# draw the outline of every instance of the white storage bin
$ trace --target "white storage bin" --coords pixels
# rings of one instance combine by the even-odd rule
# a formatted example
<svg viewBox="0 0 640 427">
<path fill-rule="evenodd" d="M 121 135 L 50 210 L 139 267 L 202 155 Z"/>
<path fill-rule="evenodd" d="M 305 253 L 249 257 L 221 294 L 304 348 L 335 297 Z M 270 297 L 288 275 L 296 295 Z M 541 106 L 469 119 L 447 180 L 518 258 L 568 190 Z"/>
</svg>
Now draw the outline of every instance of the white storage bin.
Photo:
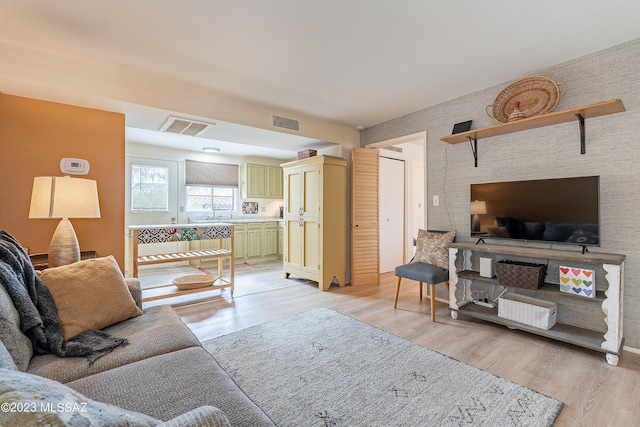
<svg viewBox="0 0 640 427">
<path fill-rule="evenodd" d="M 499 298 L 498 309 L 498 316 L 502 318 L 510 320 L 546 330 L 551 328 L 555 325 L 557 316 L 557 304 L 555 303 L 526 296 L 515 294 L 507 294 Z"/>
</svg>

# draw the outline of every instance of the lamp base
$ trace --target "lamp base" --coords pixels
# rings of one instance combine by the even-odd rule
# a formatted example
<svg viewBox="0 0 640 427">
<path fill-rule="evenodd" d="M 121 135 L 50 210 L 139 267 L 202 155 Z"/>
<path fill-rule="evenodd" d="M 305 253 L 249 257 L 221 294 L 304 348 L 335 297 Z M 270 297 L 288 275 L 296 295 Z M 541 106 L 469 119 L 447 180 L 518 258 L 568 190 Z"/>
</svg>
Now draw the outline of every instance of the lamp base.
<svg viewBox="0 0 640 427">
<path fill-rule="evenodd" d="M 471 231 L 474 232 L 479 232 L 480 230 L 480 221 L 478 213 L 472 216 L 472 224 Z"/>
<path fill-rule="evenodd" d="M 66 265 L 80 261 L 80 251 L 77 238 L 73 227 L 71 223 L 67 218 L 63 218 L 59 223 L 54 233 L 50 244 L 48 258 L 48 267 L 54 267 Z"/>
</svg>

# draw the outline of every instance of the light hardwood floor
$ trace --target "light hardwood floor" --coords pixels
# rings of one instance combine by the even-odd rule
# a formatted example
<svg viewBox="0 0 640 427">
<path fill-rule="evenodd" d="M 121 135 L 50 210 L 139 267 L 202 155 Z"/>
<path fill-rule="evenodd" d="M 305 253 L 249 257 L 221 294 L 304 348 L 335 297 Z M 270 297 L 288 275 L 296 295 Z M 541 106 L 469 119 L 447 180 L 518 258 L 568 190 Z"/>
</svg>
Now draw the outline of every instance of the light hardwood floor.
<svg viewBox="0 0 640 427">
<path fill-rule="evenodd" d="M 395 278 L 392 273 L 382 274 L 380 286 L 340 287 L 333 285 L 328 292 L 320 292 L 312 281 L 293 279 L 295 286 L 232 298 L 228 294 L 209 301 L 175 307 L 181 317 L 202 341 L 318 307 L 327 307 L 372 325 L 560 400 L 566 403 L 554 426 L 640 426 L 640 355 L 624 351 L 617 367 L 608 365 L 603 354 L 492 324 L 469 320 L 453 320 L 445 302 L 436 303 L 436 323 L 430 320 L 429 299 L 419 300 L 417 282 L 403 281 L 397 310 L 393 309 Z"/>
</svg>

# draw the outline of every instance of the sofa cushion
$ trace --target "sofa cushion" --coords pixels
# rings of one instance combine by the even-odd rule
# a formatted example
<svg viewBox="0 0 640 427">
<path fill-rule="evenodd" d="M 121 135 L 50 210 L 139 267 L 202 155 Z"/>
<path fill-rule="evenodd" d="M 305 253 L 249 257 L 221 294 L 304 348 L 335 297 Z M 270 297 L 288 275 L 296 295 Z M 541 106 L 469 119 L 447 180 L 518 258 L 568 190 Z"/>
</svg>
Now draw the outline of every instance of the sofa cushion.
<svg viewBox="0 0 640 427">
<path fill-rule="evenodd" d="M 4 369 L 17 370 L 17 367 L 11 355 L 7 349 L 2 341 L 0 339 L 0 368 Z"/>
<path fill-rule="evenodd" d="M 212 356 L 201 347 L 193 347 L 147 359 L 77 380 L 66 384 L 92 399 L 113 404 L 134 411 L 143 413 L 162 420 L 167 420 L 191 409 L 206 405 L 212 405 L 222 410 L 228 418 L 231 425 L 246 426 L 255 426 L 274 425 L 264 412 L 247 397 L 219 365 Z"/>
<path fill-rule="evenodd" d="M 488 237 L 494 237 L 509 238 L 510 236 L 506 227 L 502 226 L 498 226 L 500 227 L 486 227 L 486 230 Z"/>
<path fill-rule="evenodd" d="M 124 425 L 131 426 L 154 426 L 159 424 L 158 420 L 143 414 L 136 413 L 89 399 L 76 391 L 60 383 L 41 377 L 23 372 L 0 369 L 0 403 L 3 409 L 1 413 L 3 425 L 26 426 L 46 425 L 55 426 L 87 426 L 91 425 L 114 426 Z M 14 404 L 16 410 L 10 410 Z"/>
<path fill-rule="evenodd" d="M 180 415 L 160 425 L 163 427 L 195 427 L 199 426 L 206 427 L 232 427 L 228 419 L 224 413 L 218 408 L 211 406 L 202 406 Z"/>
<path fill-rule="evenodd" d="M 63 327 L 65 341 L 87 330 L 98 330 L 135 316 L 139 316 L 141 312 L 128 289 L 123 276 L 113 256 L 101 258 L 90 259 L 59 267 L 44 270 L 40 277 L 52 294 L 58 311 L 58 315 Z"/>
<path fill-rule="evenodd" d="M 506 227 L 510 237 L 516 239 L 527 239 L 527 230 L 524 222 L 518 219 L 510 217 L 496 217 L 496 220 L 499 226 L 503 226 Z"/>
<path fill-rule="evenodd" d="M 104 330 L 111 335 L 127 338 L 131 344 L 116 349 L 110 353 L 97 360 L 91 365 L 83 358 L 61 358 L 51 354 L 37 356 L 32 359 L 27 370 L 32 373 L 56 380 L 64 383 L 126 364 L 176 350 L 201 345 L 198 340 L 170 306 L 162 305 L 145 309 L 144 314 L 109 327 Z"/>
<path fill-rule="evenodd" d="M 565 242 L 571 243 L 575 243 L 579 245 L 598 244 L 599 240 L 599 234 L 580 229 L 573 232 L 570 237 Z"/>
<path fill-rule="evenodd" d="M 11 299 L 4 286 L 0 285 L 0 339 L 11 356 L 17 368 L 22 371 L 26 371 L 33 354 L 33 348 L 30 339 L 20 330 L 20 320 L 19 315 Z"/>
<path fill-rule="evenodd" d="M 436 284 L 448 281 L 449 279 L 449 270 L 440 268 L 440 267 L 434 265 L 421 263 L 411 263 L 395 267 L 394 272 L 395 276 L 430 284 Z"/>
</svg>

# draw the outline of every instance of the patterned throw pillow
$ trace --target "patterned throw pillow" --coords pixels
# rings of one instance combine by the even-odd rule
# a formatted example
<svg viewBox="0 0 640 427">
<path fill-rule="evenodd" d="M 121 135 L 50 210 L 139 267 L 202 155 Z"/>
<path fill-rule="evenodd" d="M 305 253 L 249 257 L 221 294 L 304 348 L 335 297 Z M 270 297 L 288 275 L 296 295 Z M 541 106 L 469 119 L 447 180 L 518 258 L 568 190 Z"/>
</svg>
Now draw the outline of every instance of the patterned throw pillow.
<svg viewBox="0 0 640 427">
<path fill-rule="evenodd" d="M 0 403 L 3 409 L 0 413 L 1 425 L 26 426 L 46 425 L 51 426 L 87 426 L 91 425 L 112 426 L 154 426 L 160 424 L 160 421 L 146 415 L 130 411 L 114 406 L 94 401 L 84 396 L 78 392 L 62 384 L 49 379 L 22 372 L 4 369 L 0 369 Z"/>
<path fill-rule="evenodd" d="M 414 258 L 414 262 L 418 262 L 435 265 L 444 269 L 449 269 L 449 258 L 448 253 L 449 246 L 455 239 L 456 232 L 452 231 L 444 233 L 432 232 L 425 230 L 419 230 L 416 245 L 416 252 Z"/>
</svg>

